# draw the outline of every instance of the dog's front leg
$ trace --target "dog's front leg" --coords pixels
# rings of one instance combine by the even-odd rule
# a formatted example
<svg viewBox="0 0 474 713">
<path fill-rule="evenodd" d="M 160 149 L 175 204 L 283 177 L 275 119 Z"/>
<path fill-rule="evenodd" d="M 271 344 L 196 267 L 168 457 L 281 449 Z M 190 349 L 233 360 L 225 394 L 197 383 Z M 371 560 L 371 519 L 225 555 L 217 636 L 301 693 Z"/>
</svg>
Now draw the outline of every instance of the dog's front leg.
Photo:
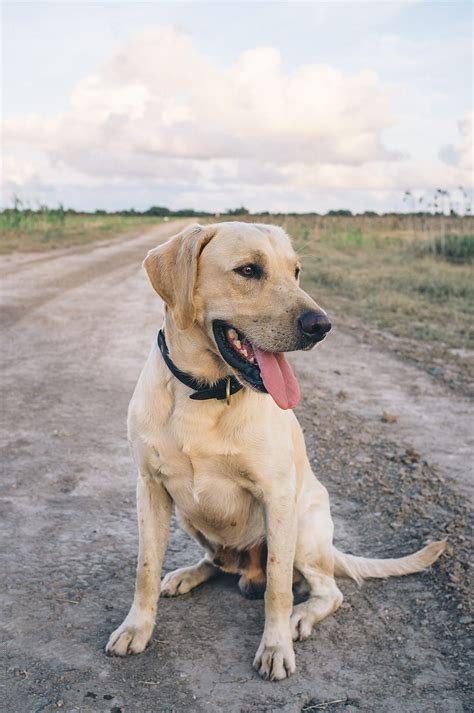
<svg viewBox="0 0 474 713">
<path fill-rule="evenodd" d="M 137 506 L 139 537 L 139 550 L 134 600 L 126 618 L 119 628 L 112 633 L 106 646 L 107 654 L 122 656 L 139 653 L 144 650 L 151 636 L 155 623 L 157 603 L 160 593 L 160 579 L 162 563 L 167 542 L 172 509 L 171 498 L 158 478 L 153 475 L 139 473 L 137 485 Z"/>
<path fill-rule="evenodd" d="M 290 617 L 293 603 L 292 586 L 296 536 L 296 507 L 294 494 L 277 495 L 272 491 L 264 500 L 268 551 L 267 566 L 267 582 L 265 596 L 265 624 L 263 636 L 254 661 L 254 667 L 264 679 L 280 680 L 285 678 L 295 671 L 295 660 L 290 625 Z"/>
</svg>

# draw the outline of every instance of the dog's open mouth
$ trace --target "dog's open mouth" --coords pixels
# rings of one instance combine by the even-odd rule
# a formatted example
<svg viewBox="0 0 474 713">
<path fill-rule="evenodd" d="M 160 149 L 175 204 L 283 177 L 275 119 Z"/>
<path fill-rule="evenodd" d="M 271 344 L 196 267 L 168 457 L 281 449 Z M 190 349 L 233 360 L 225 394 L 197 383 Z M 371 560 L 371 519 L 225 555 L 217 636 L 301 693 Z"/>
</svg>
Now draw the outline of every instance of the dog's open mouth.
<svg viewBox="0 0 474 713">
<path fill-rule="evenodd" d="M 260 349 L 255 345 L 241 332 L 231 325 L 221 321 L 214 321 L 213 326 L 214 336 L 220 353 L 223 358 L 238 374 L 241 380 L 245 382 L 255 389 L 265 393 L 269 393 L 280 408 L 285 409 L 292 409 L 298 404 L 300 397 L 299 385 L 291 367 L 282 352 L 269 352 Z"/>
</svg>

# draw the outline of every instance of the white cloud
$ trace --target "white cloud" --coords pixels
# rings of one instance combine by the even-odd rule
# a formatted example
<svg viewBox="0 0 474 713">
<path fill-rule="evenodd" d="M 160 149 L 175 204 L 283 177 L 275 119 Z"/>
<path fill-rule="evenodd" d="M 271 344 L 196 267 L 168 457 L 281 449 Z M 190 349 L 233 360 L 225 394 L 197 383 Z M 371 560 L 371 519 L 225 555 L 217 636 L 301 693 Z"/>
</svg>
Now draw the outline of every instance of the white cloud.
<svg viewBox="0 0 474 713">
<path fill-rule="evenodd" d="M 466 175 L 464 181 L 467 185 L 472 184 L 474 167 L 474 111 L 468 113 L 462 120 L 458 122 L 459 130 L 461 135 L 458 143 L 445 146 L 440 150 L 440 158 L 445 161 L 448 165 L 456 167 Z"/>
<path fill-rule="evenodd" d="M 8 176 L 8 182 L 14 185 L 20 186 L 29 183 L 35 176 L 35 165 L 30 161 L 20 159 L 14 156 L 6 156 L 2 162 L 2 171 L 4 178 Z"/>
<path fill-rule="evenodd" d="M 230 67 L 218 67 L 196 48 L 191 37 L 170 27 L 138 35 L 132 42 L 97 71 L 81 80 L 72 92 L 69 111 L 50 117 L 35 115 L 15 117 L 4 122 L 3 137 L 9 153 L 4 166 L 6 191 L 41 187 L 108 186 L 136 189 L 143 185 L 201 198 L 205 194 L 224 200 L 222 187 L 226 188 L 230 206 L 235 195 L 248 195 L 247 186 L 257 187 L 262 201 L 276 187 L 291 194 L 303 189 L 388 191 L 412 187 L 429 188 L 435 183 L 468 184 L 468 122 L 461 123 L 462 142 L 442 150 L 441 157 L 452 165 L 447 167 L 441 162 L 423 165 L 385 148 L 382 133 L 396 122 L 389 109 L 389 90 L 370 69 L 349 76 L 326 64 L 306 64 L 287 74 L 282 70 L 280 52 L 272 47 L 259 47 L 243 52 Z"/>
<path fill-rule="evenodd" d="M 127 158 L 139 163 L 144 155 L 200 159 L 253 157 L 276 160 L 286 160 L 296 157 L 305 162 L 329 158 L 337 162 L 362 163 L 368 158 L 381 159 L 387 156 L 377 134 L 391 123 L 386 95 L 376 75 L 368 70 L 346 78 L 340 71 L 325 65 L 306 65 L 287 75 L 281 71 L 279 50 L 269 47 L 260 47 L 243 52 L 231 67 L 217 68 L 195 49 L 190 37 L 172 28 L 165 28 L 158 31 L 142 34 L 96 73 L 80 81 L 71 95 L 71 111 L 50 119 L 34 115 L 5 121 L 4 136 L 9 144 L 27 142 L 47 150 L 66 163 L 77 164 L 77 153 L 89 149 L 112 152 L 119 148 L 132 155 Z"/>
</svg>

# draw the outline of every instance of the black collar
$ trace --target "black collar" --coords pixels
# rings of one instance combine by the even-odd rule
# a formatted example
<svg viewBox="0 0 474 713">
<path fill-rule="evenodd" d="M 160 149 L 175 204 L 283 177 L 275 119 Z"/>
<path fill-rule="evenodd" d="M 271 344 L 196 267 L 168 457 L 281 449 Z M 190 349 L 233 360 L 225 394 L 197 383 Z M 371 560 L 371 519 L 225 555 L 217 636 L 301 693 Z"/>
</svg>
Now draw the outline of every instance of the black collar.
<svg viewBox="0 0 474 713">
<path fill-rule="evenodd" d="M 166 364 L 175 377 L 184 384 L 196 392 L 189 396 L 194 400 L 202 400 L 215 399 L 222 400 L 227 399 L 229 404 L 229 397 L 244 388 L 236 378 L 231 376 L 221 379 L 211 386 L 200 381 L 189 374 L 178 369 L 169 356 L 168 348 L 163 330 L 159 330 L 157 338 L 157 343 Z"/>
</svg>

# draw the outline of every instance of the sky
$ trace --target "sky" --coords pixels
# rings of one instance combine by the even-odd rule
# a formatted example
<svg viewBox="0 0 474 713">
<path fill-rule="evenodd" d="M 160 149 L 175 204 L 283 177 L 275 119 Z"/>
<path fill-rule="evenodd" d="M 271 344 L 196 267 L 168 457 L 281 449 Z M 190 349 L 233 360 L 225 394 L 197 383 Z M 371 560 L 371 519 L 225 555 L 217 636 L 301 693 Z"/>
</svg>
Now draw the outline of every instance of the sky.
<svg viewBox="0 0 474 713">
<path fill-rule="evenodd" d="M 24 2 L 19 0 L 2 5 L 2 167 L 2 207 L 11 205 L 14 195 L 30 206 L 62 204 L 77 210 L 147 208 L 154 205 L 220 212 L 243 205 L 252 211 L 323 212 L 332 209 L 391 211 L 431 204 L 435 189 L 448 190 L 457 209 L 462 210 L 462 190 L 473 191 L 473 126 L 472 3 L 450 0 L 295 2 L 122 2 L 115 0 L 72 2 Z M 415 197 L 402 200 L 407 190 Z"/>
</svg>

